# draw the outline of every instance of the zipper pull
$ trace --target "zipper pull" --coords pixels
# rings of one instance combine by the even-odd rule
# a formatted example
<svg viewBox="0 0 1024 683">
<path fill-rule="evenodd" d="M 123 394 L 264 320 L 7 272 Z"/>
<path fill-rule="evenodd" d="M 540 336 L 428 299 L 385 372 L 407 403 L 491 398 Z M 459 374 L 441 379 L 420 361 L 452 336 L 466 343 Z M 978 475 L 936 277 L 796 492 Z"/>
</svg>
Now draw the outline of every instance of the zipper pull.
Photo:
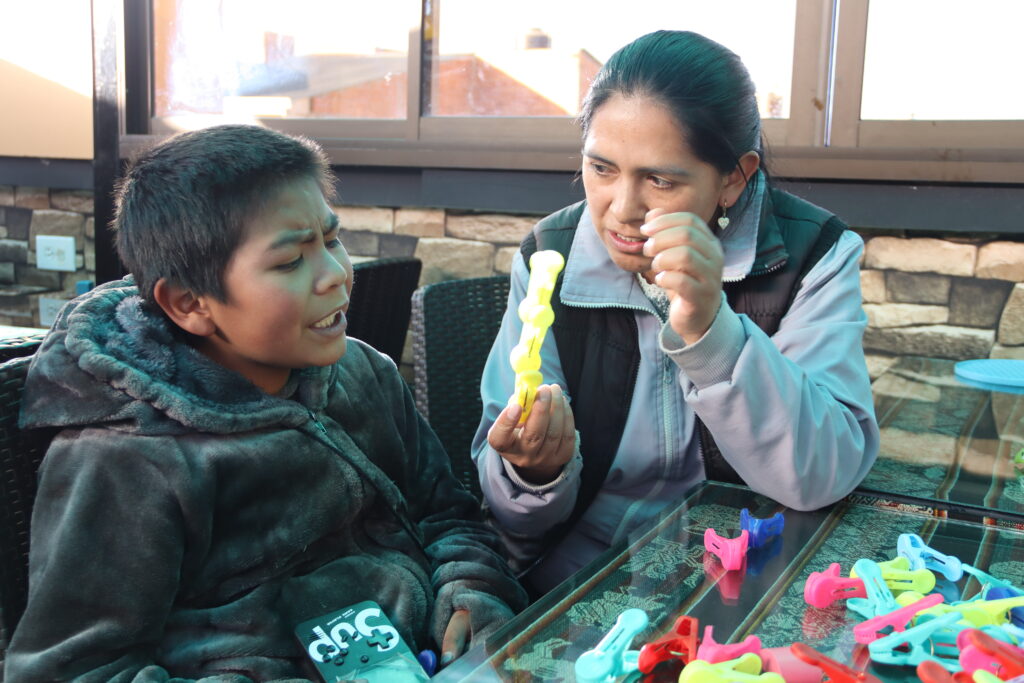
<svg viewBox="0 0 1024 683">
<path fill-rule="evenodd" d="M 313 422 L 316 427 L 323 435 L 327 436 L 327 431 L 326 429 L 319 420 L 316 415 L 312 410 L 308 410 L 310 418 Z"/>
</svg>

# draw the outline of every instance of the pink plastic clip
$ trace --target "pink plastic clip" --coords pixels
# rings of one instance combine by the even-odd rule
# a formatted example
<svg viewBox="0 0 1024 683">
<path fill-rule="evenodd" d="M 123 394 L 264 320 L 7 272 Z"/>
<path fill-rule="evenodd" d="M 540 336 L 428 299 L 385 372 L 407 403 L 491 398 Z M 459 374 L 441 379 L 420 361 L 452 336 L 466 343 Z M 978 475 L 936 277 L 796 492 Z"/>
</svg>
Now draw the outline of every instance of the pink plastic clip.
<svg viewBox="0 0 1024 683">
<path fill-rule="evenodd" d="M 837 601 L 855 597 L 865 598 L 867 595 L 862 578 L 847 578 L 841 576 L 841 566 L 837 563 L 832 563 L 825 572 L 813 572 L 808 578 L 805 585 L 804 594 L 805 601 L 812 606 L 823 609 Z"/>
<path fill-rule="evenodd" d="M 743 530 L 737 538 L 733 539 L 724 538 L 715 532 L 711 527 L 705 531 L 704 540 L 705 549 L 717 556 L 725 569 L 729 571 L 739 569 L 742 565 L 748 548 L 749 534 L 748 530 Z"/>
<path fill-rule="evenodd" d="M 675 622 L 671 630 L 657 639 L 643 645 L 639 652 L 638 667 L 641 673 L 650 674 L 659 663 L 673 659 L 680 659 L 684 665 L 695 659 L 698 647 L 698 618 L 689 616 L 680 616 Z"/>
<path fill-rule="evenodd" d="M 747 653 L 760 654 L 762 647 L 760 639 L 753 635 L 747 636 L 741 643 L 727 644 L 721 644 L 716 642 L 713 637 L 713 626 L 709 625 L 705 629 L 695 658 L 713 664 L 738 658 Z"/>
<path fill-rule="evenodd" d="M 856 642 L 867 644 L 881 637 L 880 631 L 890 626 L 895 631 L 903 631 L 916 613 L 920 611 L 931 607 L 943 602 L 943 595 L 934 593 L 903 607 L 882 615 L 869 619 L 858 624 L 853 629 Z"/>
<path fill-rule="evenodd" d="M 965 672 L 973 672 L 981 668 L 1007 681 L 1024 674 L 1024 650 L 999 641 L 978 629 L 968 629 L 959 634 L 957 644 L 961 649 L 959 661 Z"/>
</svg>

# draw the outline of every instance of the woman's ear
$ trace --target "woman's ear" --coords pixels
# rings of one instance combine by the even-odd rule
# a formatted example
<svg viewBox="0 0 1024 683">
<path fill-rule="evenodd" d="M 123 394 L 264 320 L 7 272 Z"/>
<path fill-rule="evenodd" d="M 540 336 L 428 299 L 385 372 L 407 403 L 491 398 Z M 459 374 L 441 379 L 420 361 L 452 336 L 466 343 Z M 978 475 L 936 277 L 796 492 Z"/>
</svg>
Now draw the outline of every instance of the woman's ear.
<svg viewBox="0 0 1024 683">
<path fill-rule="evenodd" d="M 186 331 L 196 336 L 209 336 L 216 332 L 216 325 L 212 319 L 204 297 L 196 297 L 191 291 L 169 283 L 164 277 L 156 282 L 153 292 L 153 296 L 157 304 L 173 322 Z"/>
<path fill-rule="evenodd" d="M 754 151 L 749 151 L 740 158 L 737 166 L 725 178 L 721 198 L 726 201 L 729 207 L 734 206 L 751 178 L 758 168 L 760 163 L 760 155 Z"/>
</svg>

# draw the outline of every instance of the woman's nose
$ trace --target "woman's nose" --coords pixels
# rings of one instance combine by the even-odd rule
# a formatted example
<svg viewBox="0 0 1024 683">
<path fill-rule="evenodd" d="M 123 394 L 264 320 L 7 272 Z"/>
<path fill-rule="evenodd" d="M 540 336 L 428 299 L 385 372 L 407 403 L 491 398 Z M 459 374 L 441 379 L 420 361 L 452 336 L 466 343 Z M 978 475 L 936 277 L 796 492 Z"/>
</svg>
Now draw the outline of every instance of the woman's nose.
<svg viewBox="0 0 1024 683">
<path fill-rule="evenodd" d="M 610 208 L 614 218 L 621 224 L 639 224 L 643 222 L 646 212 L 639 189 L 635 184 L 627 179 L 621 179 L 613 189 L 614 194 Z"/>
</svg>

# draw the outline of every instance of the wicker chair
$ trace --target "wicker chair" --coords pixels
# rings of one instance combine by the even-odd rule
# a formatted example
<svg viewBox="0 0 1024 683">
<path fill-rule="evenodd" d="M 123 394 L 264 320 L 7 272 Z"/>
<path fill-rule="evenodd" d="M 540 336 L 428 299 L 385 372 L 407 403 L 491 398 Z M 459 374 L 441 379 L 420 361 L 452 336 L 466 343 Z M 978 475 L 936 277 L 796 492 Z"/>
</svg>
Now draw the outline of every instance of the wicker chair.
<svg viewBox="0 0 1024 683">
<path fill-rule="evenodd" d="M 480 490 L 477 471 L 470 455 L 470 446 L 481 417 L 480 379 L 487 356 L 500 327 L 509 292 L 508 276 L 501 276 L 448 281 L 422 287 L 413 296 L 413 318 L 412 323 L 416 405 L 437 434 L 449 455 L 455 475 L 479 498 Z"/>
<path fill-rule="evenodd" d="M 0 363 L 0 550 L 0 648 L 0 674 L 10 637 L 25 608 L 28 589 L 29 524 L 36 491 L 36 476 L 38 467 L 52 437 L 50 432 L 24 432 L 17 427 L 24 382 L 30 361 L 30 357 L 19 357 Z"/>
<path fill-rule="evenodd" d="M 34 353 L 41 343 L 45 336 L 45 332 L 21 337 L 13 337 L 0 339 L 0 362 L 19 357 L 28 356 Z"/>
<path fill-rule="evenodd" d="M 392 358 L 396 364 L 400 363 L 411 316 L 411 296 L 418 283 L 422 265 L 420 259 L 408 257 L 394 257 L 354 264 L 354 283 L 351 302 L 347 316 L 347 335 L 364 341 Z"/>
</svg>

